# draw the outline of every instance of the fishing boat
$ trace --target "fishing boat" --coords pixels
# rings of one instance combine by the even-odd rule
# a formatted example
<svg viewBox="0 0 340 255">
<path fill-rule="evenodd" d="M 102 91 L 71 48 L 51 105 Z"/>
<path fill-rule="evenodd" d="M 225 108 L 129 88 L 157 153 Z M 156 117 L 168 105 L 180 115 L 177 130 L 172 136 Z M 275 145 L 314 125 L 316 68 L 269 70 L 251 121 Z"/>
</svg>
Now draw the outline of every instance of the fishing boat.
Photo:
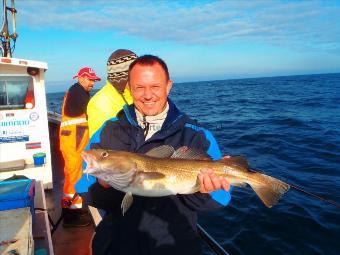
<svg viewBox="0 0 340 255">
<path fill-rule="evenodd" d="M 43 250 L 49 254 L 53 254 L 53 249 L 44 190 L 53 188 L 52 177 L 51 156 L 49 139 L 44 80 L 44 74 L 47 69 L 47 63 L 36 61 L 12 58 L 10 41 L 16 39 L 17 35 L 15 31 L 15 15 L 14 0 L 10 8 L 6 6 L 6 1 L 4 1 L 4 21 L 1 31 L 1 46 L 2 56 L 0 62 L 0 180 L 15 179 L 0 182 L 0 230 L 0 254 L 32 254 L 36 251 Z M 8 33 L 7 11 L 11 12 L 13 19 L 13 34 Z"/>
<path fill-rule="evenodd" d="M 94 231 L 94 225 L 80 229 L 68 229 L 58 228 L 53 222 L 60 218 L 61 211 L 60 204 L 60 197 L 63 178 L 62 172 L 63 166 L 62 157 L 54 150 L 57 138 L 57 130 L 52 128 L 50 136 L 49 123 L 59 125 L 58 118 L 54 121 L 52 116 L 49 120 L 46 103 L 45 73 L 48 69 L 48 63 L 32 60 L 13 58 L 11 43 L 16 41 L 15 19 L 16 11 L 13 0 L 9 8 L 4 0 L 3 1 L 3 22 L 0 32 L 1 43 L 0 74 L 0 223 L 0 254 L 35 254 L 41 252 L 41 254 L 62 254 L 66 251 L 70 254 L 88 254 L 90 239 Z M 8 11 L 12 16 L 12 33 L 9 32 Z"/>
<path fill-rule="evenodd" d="M 8 202 L 2 204 L 0 201 L 0 208 L 4 204 L 3 208 L 0 212 L 1 225 L 0 238 L 0 253 L 11 252 L 15 254 L 65 254 L 90 254 L 90 243 L 96 226 L 100 222 L 101 217 L 96 208 L 89 207 L 94 224 L 84 228 L 64 228 L 58 224 L 63 220 L 61 216 L 60 199 L 62 193 L 63 175 L 63 161 L 59 147 L 59 129 L 61 121 L 60 113 L 47 111 L 45 84 L 45 73 L 48 69 L 48 64 L 41 61 L 12 58 L 11 41 L 15 43 L 17 36 L 15 26 L 15 16 L 17 12 L 14 6 L 14 0 L 11 0 L 11 7 L 7 6 L 6 0 L 3 0 L 3 23 L 0 33 L 1 41 L 0 77 L 0 200 L 2 191 L 7 190 L 3 193 L 6 198 L 13 196 L 14 191 L 13 186 L 18 187 L 18 183 L 28 183 L 30 188 L 33 192 L 22 199 L 24 206 L 16 201 L 15 205 L 8 208 Z M 199 234 L 209 247 L 217 254 L 228 254 L 223 249 L 202 227 L 198 225 Z M 7 12 L 12 15 L 12 33 L 9 32 Z"/>
<path fill-rule="evenodd" d="M 34 210 L 31 214 L 27 211 L 23 212 L 20 204 L 9 209 L 6 204 L 1 213 L 1 222 L 5 222 L 18 214 L 13 222 L 17 225 L 9 224 L 2 227 L 4 233 L 0 232 L 0 242 L 32 238 L 34 245 L 30 248 L 19 245 L 19 241 L 0 249 L 0 253 L 15 250 L 21 251 L 20 254 L 31 254 L 30 251 L 44 250 L 46 254 L 62 254 L 66 249 L 72 254 L 88 254 L 90 239 L 94 231 L 94 225 L 81 229 L 67 229 L 59 228 L 52 222 L 59 220 L 61 213 L 61 209 L 59 205 L 63 178 L 63 161 L 58 148 L 58 128 L 60 124 L 60 117 L 55 113 L 49 115 L 47 111 L 44 74 L 48 68 L 47 63 L 7 57 L 0 57 L 0 164 L 0 180 L 5 180 L 9 178 L 15 179 L 28 178 L 35 181 L 35 193 L 33 206 Z M 22 229 L 24 222 L 32 222 L 31 227 L 27 227 L 27 233 L 22 233 L 18 236 L 17 232 L 13 231 L 13 236 L 6 236 L 6 229 Z M 8 186 L 2 185 L 3 189 L 0 188 L 0 192 L 13 187 L 18 181 L 8 181 Z M 6 193 L 7 197 L 15 195 Z"/>
</svg>

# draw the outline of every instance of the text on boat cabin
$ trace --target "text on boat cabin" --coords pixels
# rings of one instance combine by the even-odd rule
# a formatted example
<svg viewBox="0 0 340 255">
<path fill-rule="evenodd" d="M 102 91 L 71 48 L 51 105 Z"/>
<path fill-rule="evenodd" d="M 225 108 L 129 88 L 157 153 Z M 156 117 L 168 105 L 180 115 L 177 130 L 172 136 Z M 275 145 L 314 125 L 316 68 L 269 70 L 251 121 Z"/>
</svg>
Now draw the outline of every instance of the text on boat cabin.
<svg viewBox="0 0 340 255">
<path fill-rule="evenodd" d="M 8 178 L 14 175 L 23 175 L 32 179 L 41 180 L 44 184 L 44 188 L 52 188 L 52 180 L 51 159 L 47 112 L 44 79 L 44 74 L 47 69 L 47 63 L 29 60 L 10 58 L 0 58 L 0 180 Z"/>
</svg>

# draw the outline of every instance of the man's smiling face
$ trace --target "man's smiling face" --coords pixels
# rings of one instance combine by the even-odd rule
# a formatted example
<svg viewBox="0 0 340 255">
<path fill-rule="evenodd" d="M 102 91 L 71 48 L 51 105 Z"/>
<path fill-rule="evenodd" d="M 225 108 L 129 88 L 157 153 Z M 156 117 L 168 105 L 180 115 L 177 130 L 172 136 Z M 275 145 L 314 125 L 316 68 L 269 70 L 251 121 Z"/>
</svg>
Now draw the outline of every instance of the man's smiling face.
<svg viewBox="0 0 340 255">
<path fill-rule="evenodd" d="M 156 115 L 160 113 L 166 108 L 167 98 L 169 94 L 172 87 L 172 81 L 168 80 L 165 72 L 160 64 L 156 63 L 152 65 L 144 65 L 136 64 L 130 72 L 129 84 L 135 107 L 136 107 L 139 112 L 146 116 L 152 116 Z"/>
</svg>

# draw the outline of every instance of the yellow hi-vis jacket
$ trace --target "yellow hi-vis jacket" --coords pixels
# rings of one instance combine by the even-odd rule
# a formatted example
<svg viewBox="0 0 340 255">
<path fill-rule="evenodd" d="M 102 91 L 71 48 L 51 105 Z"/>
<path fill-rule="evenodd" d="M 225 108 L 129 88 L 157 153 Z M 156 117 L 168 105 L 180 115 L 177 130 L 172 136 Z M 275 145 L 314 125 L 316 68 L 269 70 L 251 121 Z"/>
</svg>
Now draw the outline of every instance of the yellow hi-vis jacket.
<svg viewBox="0 0 340 255">
<path fill-rule="evenodd" d="M 125 88 L 123 94 L 121 95 L 118 90 L 114 87 L 107 81 L 105 86 L 102 88 L 91 98 L 87 107 L 88 123 L 89 129 L 89 133 L 90 139 L 94 133 L 108 120 L 112 118 L 117 116 L 118 113 L 123 107 L 126 103 L 131 104 L 133 101 L 129 89 Z M 123 97 L 125 98 L 126 102 L 124 100 Z"/>
</svg>

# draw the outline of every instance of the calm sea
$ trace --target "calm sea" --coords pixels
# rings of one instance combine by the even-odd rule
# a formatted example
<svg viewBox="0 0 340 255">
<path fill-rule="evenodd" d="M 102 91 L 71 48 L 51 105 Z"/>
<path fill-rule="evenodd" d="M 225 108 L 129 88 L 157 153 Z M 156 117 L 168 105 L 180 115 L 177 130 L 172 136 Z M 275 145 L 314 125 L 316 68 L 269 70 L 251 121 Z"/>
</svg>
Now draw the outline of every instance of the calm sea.
<svg viewBox="0 0 340 255">
<path fill-rule="evenodd" d="M 307 191 L 340 203 L 340 74 L 324 74 L 322 75 L 313 75 L 261 78 L 215 81 L 175 84 L 170 96 L 180 109 L 201 122 L 201 124 L 213 132 L 224 154 L 229 155 L 245 155 L 252 167 L 292 184 L 302 187 Z M 215 239 L 231 254 L 315 254 L 336 255 L 340 254 L 340 209 L 323 201 L 317 200 L 293 189 L 289 191 L 275 207 L 269 209 L 264 206 L 249 187 L 234 189 L 232 201 L 224 210 L 200 217 L 200 222 Z M 59 111 L 63 93 L 47 94 L 49 109 Z"/>
</svg>

